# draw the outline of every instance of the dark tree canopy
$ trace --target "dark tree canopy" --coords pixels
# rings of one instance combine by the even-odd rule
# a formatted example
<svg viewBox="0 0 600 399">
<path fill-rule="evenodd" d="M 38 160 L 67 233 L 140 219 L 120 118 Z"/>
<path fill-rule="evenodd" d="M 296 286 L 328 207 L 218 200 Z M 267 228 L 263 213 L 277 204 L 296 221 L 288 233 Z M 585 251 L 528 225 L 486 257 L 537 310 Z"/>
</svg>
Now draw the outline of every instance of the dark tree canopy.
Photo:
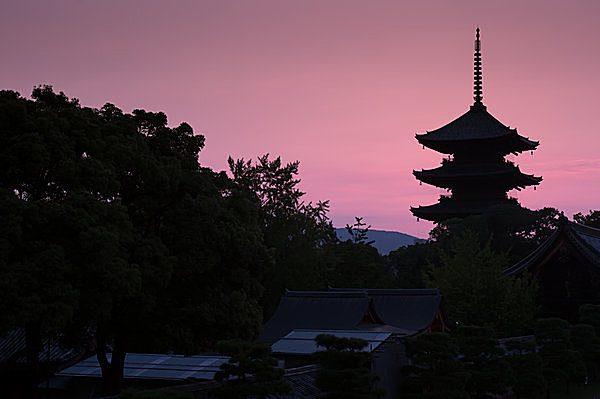
<svg viewBox="0 0 600 399">
<path fill-rule="evenodd" d="M 462 361 L 470 375 L 467 389 L 473 399 L 480 398 L 487 398 L 491 395 L 496 396 L 508 395 L 516 381 L 509 363 L 504 358 L 504 352 L 501 348 L 493 330 L 489 327 L 469 326 L 459 326 L 456 331 L 456 337 Z"/>
<path fill-rule="evenodd" d="M 325 394 L 324 398 L 335 399 L 374 399 L 382 397 L 384 393 L 372 386 L 378 378 L 371 373 L 371 354 L 361 350 L 368 345 L 367 341 L 356 338 L 343 338 L 328 334 L 321 334 L 316 337 L 317 345 L 326 349 L 315 354 L 316 358 L 324 368 L 317 373 L 316 386 Z"/>
<path fill-rule="evenodd" d="M 403 368 L 404 380 L 401 398 L 410 399 L 424 398 L 429 399 L 468 399 L 469 395 L 466 389 L 466 385 L 470 376 L 459 359 L 459 349 L 452 337 L 446 333 L 423 334 L 406 341 L 406 354 L 410 363 Z"/>
<path fill-rule="evenodd" d="M 574 221 L 581 224 L 596 228 L 600 228 L 600 211 L 596 210 L 590 210 L 588 214 L 584 214 L 580 212 L 574 215 L 573 216 Z"/>
<path fill-rule="evenodd" d="M 523 334 L 533 322 L 537 311 L 535 300 L 537 291 L 535 282 L 527 276 L 516 278 L 505 277 L 502 272 L 507 266 L 506 256 L 491 251 L 489 242 L 482 247 L 476 234 L 466 231 L 453 242 L 450 253 L 441 255 L 440 265 L 432 268 L 429 275 L 431 287 L 438 287 L 444 297 L 445 309 L 450 320 L 461 325 L 477 325 L 494 329 L 499 336 L 513 336 Z"/>
<path fill-rule="evenodd" d="M 129 350 L 172 350 L 189 353 L 227 336 L 251 339 L 257 335 L 262 321 L 261 301 L 263 274 L 271 259 L 264 245 L 258 209 L 241 188 L 224 174 L 199 166 L 198 155 L 204 144 L 204 136 L 196 134 L 186 122 L 174 128 L 168 128 L 166 114 L 139 110 L 126 114 L 110 103 L 99 109 L 87 108 L 46 86 L 35 88 L 30 101 L 11 91 L 0 91 L 0 194 L 2 226 L 0 271 L 3 275 L 0 326 L 3 330 L 20 327 L 43 334 L 54 330 L 76 342 L 87 342 L 86 334 L 92 335 L 105 380 L 104 393 L 118 391 L 125 353 Z M 112 361 L 107 361 L 106 350 L 112 349 Z"/>
<path fill-rule="evenodd" d="M 556 209 L 547 207 L 535 211 L 520 207 L 499 205 L 491 208 L 480 215 L 475 215 L 459 219 L 451 219 L 439 224 L 430 232 L 430 236 L 443 250 L 447 251 L 454 239 L 468 230 L 475 233 L 485 242 L 489 241 L 491 249 L 496 252 L 506 254 L 508 262 L 512 264 L 520 260 L 531 252 L 557 229 L 560 221 L 565 216 Z"/>
<path fill-rule="evenodd" d="M 546 395 L 547 387 L 547 382 L 543 373 L 543 362 L 540 356 L 537 354 L 535 342 L 527 339 L 515 339 L 505 342 L 505 345 L 507 353 L 505 358 L 512 368 L 516 381 L 513 387 L 515 394 L 520 398 L 540 399 Z"/>
<path fill-rule="evenodd" d="M 271 349 L 269 345 L 259 343 L 255 344 L 244 342 L 240 340 L 228 340 L 218 342 L 217 348 L 221 354 L 230 356 L 229 362 L 221 365 L 221 369 L 215 374 L 215 380 L 225 384 L 210 391 L 215 397 L 224 399 L 267 398 L 277 394 L 283 394 L 291 392 L 291 386 L 283 380 L 284 370 L 277 367 L 277 360 L 271 357 Z"/>
<path fill-rule="evenodd" d="M 264 304 L 265 318 L 269 317 L 275 309 L 285 289 L 313 289 L 326 287 L 326 274 L 328 259 L 326 246 L 337 242 L 335 231 L 327 215 L 329 207 L 328 201 L 308 204 L 301 201 L 303 194 L 298 187 L 300 181 L 297 177 L 299 162 L 294 162 L 283 165 L 279 157 L 272 161 L 267 154 L 258 159 L 256 163 L 242 159 L 235 161 L 229 157 L 229 166 L 234 182 L 251 197 L 259 209 L 259 217 L 265 244 L 275 260 L 265 272 L 265 287 Z"/>
<path fill-rule="evenodd" d="M 568 330 L 566 321 L 558 318 L 537 319 L 535 331 L 535 338 L 538 348 L 538 352 L 543 362 L 543 372 L 545 377 L 548 382 L 556 387 L 560 386 L 564 386 L 565 392 L 569 392 L 571 384 L 582 384 L 585 380 L 587 372 L 581 353 L 577 351 L 574 347 Z"/>
</svg>

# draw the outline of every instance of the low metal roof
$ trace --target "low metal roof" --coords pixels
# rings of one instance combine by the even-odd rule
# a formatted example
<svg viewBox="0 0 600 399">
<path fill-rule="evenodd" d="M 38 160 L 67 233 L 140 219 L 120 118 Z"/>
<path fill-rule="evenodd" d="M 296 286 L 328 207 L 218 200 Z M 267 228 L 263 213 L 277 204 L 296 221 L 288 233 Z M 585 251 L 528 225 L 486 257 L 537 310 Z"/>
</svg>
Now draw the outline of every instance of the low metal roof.
<svg viewBox="0 0 600 399">
<path fill-rule="evenodd" d="M 290 354 L 310 354 L 326 349 L 318 346 L 315 340 L 318 335 L 323 334 L 330 334 L 340 338 L 357 338 L 365 340 L 369 344 L 362 350 L 368 352 L 372 352 L 391 336 L 392 332 L 368 331 L 346 330 L 320 330 L 298 329 L 292 331 L 279 340 L 272 344 L 271 348 L 273 353 Z"/>
<path fill-rule="evenodd" d="M 126 355 L 124 367 L 124 379 L 131 379 L 185 380 L 190 379 L 196 379 L 209 380 L 213 379 L 216 372 L 220 370 L 220 365 L 228 362 L 229 357 L 223 356 L 194 356 L 172 355 L 150 354 L 137 354 L 131 353 Z M 100 378 L 102 374 L 100 365 L 96 356 L 92 356 L 56 374 L 58 376 L 85 377 Z M 111 360 L 111 354 L 107 354 L 107 359 Z"/>
</svg>

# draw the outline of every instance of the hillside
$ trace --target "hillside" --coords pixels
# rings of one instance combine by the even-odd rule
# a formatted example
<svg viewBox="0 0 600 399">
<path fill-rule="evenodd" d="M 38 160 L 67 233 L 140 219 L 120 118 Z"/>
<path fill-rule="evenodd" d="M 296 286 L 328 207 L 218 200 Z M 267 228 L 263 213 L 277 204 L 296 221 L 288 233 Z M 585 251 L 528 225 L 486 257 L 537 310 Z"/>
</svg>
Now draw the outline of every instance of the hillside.
<svg viewBox="0 0 600 399">
<path fill-rule="evenodd" d="M 367 236 L 369 241 L 375 241 L 373 245 L 382 255 L 386 255 L 390 252 L 399 248 L 399 247 L 411 245 L 418 241 L 422 241 L 422 239 L 406 234 L 394 231 L 374 230 L 368 230 Z M 336 228 L 336 233 L 341 241 L 349 240 L 350 237 L 345 228 Z"/>
</svg>

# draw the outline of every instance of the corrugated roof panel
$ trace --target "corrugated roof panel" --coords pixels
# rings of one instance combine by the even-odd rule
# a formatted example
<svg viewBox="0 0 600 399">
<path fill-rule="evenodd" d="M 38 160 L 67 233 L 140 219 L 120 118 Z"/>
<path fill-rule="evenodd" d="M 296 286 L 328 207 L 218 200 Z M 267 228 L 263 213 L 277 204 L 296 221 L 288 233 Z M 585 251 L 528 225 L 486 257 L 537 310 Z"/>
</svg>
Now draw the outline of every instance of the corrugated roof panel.
<svg viewBox="0 0 600 399">
<path fill-rule="evenodd" d="M 187 357 L 180 355 L 133 354 L 127 354 L 124 366 L 124 378 L 139 379 L 158 379 L 171 380 L 202 379 L 213 379 L 216 372 L 220 370 L 220 365 L 229 361 L 229 357 L 221 356 L 191 356 Z M 81 362 L 56 374 L 60 376 L 101 377 L 101 369 L 95 355 Z M 111 357 L 110 354 L 106 354 L 110 362 Z"/>
<path fill-rule="evenodd" d="M 315 338 L 321 334 L 330 334 L 342 338 L 358 338 L 363 339 L 369 343 L 363 350 L 369 352 L 374 350 L 392 334 L 388 332 L 356 331 L 340 330 L 293 330 L 283 338 L 274 343 L 271 347 L 273 353 L 302 354 L 311 354 L 319 350 L 325 349 L 316 344 Z"/>
<path fill-rule="evenodd" d="M 329 330 L 295 329 L 286 335 L 284 338 L 306 339 L 310 339 L 314 340 L 319 334 L 331 334 L 341 338 L 358 338 L 370 341 L 382 341 L 388 338 L 391 333 L 387 332 L 362 331 L 358 330 Z"/>
</svg>

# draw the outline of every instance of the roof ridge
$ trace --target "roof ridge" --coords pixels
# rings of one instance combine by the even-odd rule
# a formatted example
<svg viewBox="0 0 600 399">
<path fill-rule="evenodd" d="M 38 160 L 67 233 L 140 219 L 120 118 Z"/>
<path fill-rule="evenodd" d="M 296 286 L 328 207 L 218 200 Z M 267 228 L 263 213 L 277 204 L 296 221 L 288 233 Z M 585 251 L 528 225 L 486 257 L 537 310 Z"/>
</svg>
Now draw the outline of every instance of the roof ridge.
<svg viewBox="0 0 600 399">
<path fill-rule="evenodd" d="M 329 292 L 365 292 L 368 296 L 375 295 L 399 295 L 399 294 L 407 296 L 412 295 L 439 295 L 439 289 L 437 288 L 388 288 L 352 288 L 334 287 L 328 286 Z"/>
<path fill-rule="evenodd" d="M 591 235 L 600 237 L 600 229 L 586 225 L 578 223 L 574 221 L 569 221 L 569 225 L 574 229 L 576 230 L 583 231 L 586 233 L 590 233 Z"/>
<path fill-rule="evenodd" d="M 367 298 L 368 296 L 366 290 L 348 291 L 292 291 L 286 289 L 285 296 L 288 297 L 302 297 L 325 298 Z"/>
</svg>

